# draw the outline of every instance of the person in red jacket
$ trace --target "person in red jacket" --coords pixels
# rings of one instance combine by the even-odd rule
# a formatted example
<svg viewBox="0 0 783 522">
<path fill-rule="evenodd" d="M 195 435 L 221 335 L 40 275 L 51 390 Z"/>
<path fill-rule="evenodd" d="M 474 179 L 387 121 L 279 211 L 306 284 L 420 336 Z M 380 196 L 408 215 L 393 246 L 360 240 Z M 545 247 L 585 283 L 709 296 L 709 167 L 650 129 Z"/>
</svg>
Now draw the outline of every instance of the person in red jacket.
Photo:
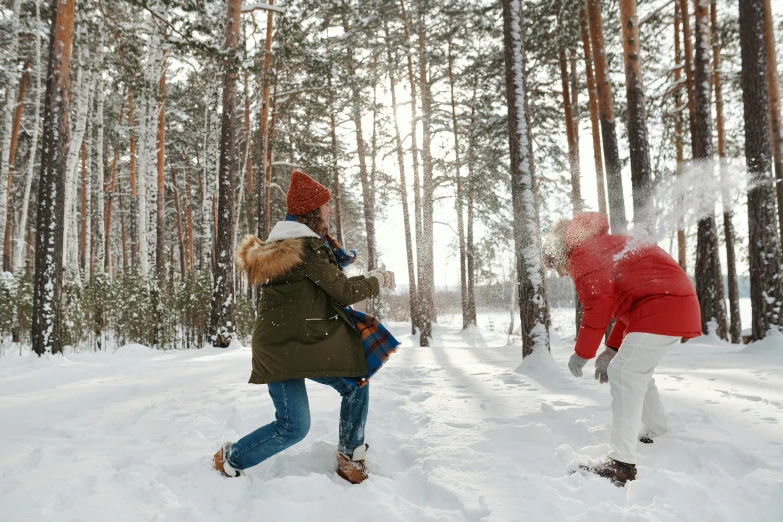
<svg viewBox="0 0 783 522">
<path fill-rule="evenodd" d="M 613 420 L 610 435 L 611 452 L 600 464 L 581 468 L 612 480 L 618 486 L 636 477 L 636 447 L 641 422 L 646 428 L 649 441 L 669 430 L 653 375 L 654 371 L 661 358 L 683 338 L 692 338 L 701 335 L 700 308 L 694 288 L 688 277 L 671 256 L 658 246 L 626 236 L 608 233 L 609 225 L 602 213 L 586 212 L 557 224 L 544 246 L 544 264 L 573 279 L 584 310 L 574 352 L 569 361 L 569 368 L 575 377 L 581 377 L 583 368 L 596 354 L 611 319 L 616 320 L 604 350 L 595 361 L 595 378 L 602 383 L 610 382 Z"/>
</svg>

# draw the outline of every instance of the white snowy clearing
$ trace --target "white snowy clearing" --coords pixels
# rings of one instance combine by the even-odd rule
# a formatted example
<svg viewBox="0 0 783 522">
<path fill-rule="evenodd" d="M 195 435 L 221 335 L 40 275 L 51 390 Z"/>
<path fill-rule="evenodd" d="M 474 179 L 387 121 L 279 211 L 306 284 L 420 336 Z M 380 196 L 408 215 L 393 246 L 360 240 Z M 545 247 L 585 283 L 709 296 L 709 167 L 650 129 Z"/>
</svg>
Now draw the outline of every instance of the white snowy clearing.
<svg viewBox="0 0 783 522">
<path fill-rule="evenodd" d="M 556 312 L 551 360 L 530 358 L 520 369 L 520 343 L 485 327 L 462 333 L 457 326 L 436 326 L 433 348 L 413 347 L 406 325 L 391 325 L 404 346 L 374 380 L 368 430 L 370 480 L 359 486 L 348 485 L 334 473 L 339 397 L 331 388 L 308 382 L 313 426 L 304 442 L 254 468 L 243 478 L 225 479 L 211 468 L 211 456 L 223 440 L 234 440 L 274 418 L 266 387 L 247 384 L 251 354 L 249 348 L 213 349 L 161 352 L 130 345 L 111 353 L 86 353 L 44 358 L 6 354 L 0 361 L 0 521 L 353 521 L 473 521 L 779 521 L 783 518 L 783 340 L 780 336 L 744 349 L 705 338 L 684 344 L 665 357 L 655 376 L 674 431 L 650 445 L 641 445 L 638 480 L 621 489 L 600 478 L 569 472 L 578 459 L 599 458 L 608 451 L 609 389 L 589 376 L 575 380 L 564 366 L 573 346 L 572 310 Z"/>
</svg>

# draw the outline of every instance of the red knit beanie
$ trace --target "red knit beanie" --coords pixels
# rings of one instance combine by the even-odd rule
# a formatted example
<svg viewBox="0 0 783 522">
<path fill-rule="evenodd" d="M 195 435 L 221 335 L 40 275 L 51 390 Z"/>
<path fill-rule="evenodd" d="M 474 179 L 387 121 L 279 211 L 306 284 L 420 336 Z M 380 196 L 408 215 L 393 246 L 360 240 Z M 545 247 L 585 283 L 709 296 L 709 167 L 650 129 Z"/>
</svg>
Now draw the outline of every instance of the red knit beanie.
<svg viewBox="0 0 783 522">
<path fill-rule="evenodd" d="M 287 213 L 296 216 L 307 214 L 315 210 L 330 201 L 331 195 L 329 190 L 306 174 L 300 171 L 293 171 L 291 175 L 289 188 L 286 199 Z"/>
</svg>

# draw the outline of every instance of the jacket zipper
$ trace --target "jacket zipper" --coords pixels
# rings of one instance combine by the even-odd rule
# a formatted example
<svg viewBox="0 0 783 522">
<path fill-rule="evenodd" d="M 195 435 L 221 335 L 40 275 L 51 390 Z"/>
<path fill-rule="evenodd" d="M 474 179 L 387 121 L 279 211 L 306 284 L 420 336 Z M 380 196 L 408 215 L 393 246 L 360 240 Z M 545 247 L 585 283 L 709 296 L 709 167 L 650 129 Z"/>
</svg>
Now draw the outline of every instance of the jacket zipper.
<svg viewBox="0 0 783 522">
<path fill-rule="evenodd" d="M 327 318 L 307 318 L 306 321 L 327 321 L 334 320 L 338 318 L 338 316 L 336 313 L 334 316 Z"/>
</svg>

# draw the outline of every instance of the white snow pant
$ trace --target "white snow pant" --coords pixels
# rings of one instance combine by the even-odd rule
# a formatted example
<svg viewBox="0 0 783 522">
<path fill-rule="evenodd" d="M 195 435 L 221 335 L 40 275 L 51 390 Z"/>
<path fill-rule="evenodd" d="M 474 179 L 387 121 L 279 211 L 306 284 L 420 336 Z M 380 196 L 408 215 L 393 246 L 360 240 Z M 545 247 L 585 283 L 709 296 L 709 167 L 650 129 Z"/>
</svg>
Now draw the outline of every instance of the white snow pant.
<svg viewBox="0 0 783 522">
<path fill-rule="evenodd" d="M 682 339 L 678 337 L 635 332 L 627 334 L 618 353 L 607 367 L 612 401 L 611 405 L 613 417 L 610 438 L 611 451 L 608 456 L 620 462 L 636 464 L 636 449 L 641 421 L 648 428 L 651 438 L 668 432 L 668 423 L 652 373 L 664 355 Z"/>
</svg>

